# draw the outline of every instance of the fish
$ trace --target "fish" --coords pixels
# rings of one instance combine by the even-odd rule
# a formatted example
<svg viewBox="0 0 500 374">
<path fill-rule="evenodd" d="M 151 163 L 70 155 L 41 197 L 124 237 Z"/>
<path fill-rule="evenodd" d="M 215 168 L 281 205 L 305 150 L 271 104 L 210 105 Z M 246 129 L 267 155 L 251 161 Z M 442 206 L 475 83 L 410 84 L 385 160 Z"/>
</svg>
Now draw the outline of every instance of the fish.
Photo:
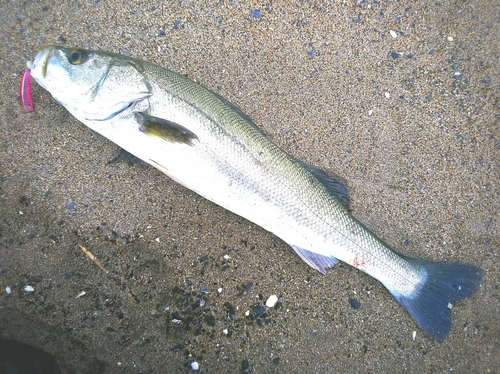
<svg viewBox="0 0 500 374">
<path fill-rule="evenodd" d="M 380 281 L 429 336 L 441 340 L 451 331 L 451 307 L 478 291 L 483 280 L 483 271 L 474 265 L 454 262 L 433 262 L 414 258 L 398 253 L 355 218 L 348 209 L 349 195 L 346 186 L 320 169 L 302 162 L 279 147 L 240 109 L 218 94 L 180 74 L 151 63 L 111 52 L 49 46 L 40 50 L 27 66 L 36 82 L 47 91 L 78 120 L 133 155 L 155 167 L 172 179 L 207 199 L 271 232 L 289 245 L 309 265 L 323 274 L 341 260 Z"/>
</svg>

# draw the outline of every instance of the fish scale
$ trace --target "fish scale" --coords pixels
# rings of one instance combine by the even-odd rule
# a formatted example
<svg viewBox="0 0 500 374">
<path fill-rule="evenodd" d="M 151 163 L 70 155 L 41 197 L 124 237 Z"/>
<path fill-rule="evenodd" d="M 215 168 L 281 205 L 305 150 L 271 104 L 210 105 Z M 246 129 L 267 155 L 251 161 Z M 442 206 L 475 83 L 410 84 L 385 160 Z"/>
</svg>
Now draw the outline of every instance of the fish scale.
<svg viewBox="0 0 500 374">
<path fill-rule="evenodd" d="M 300 162 L 275 144 L 239 109 L 217 94 L 181 75 L 150 63 L 108 52 L 51 46 L 42 49 L 28 66 L 34 79 L 80 121 L 191 190 L 273 233 L 291 246 L 304 261 L 323 274 L 339 260 L 357 268 L 380 281 L 408 311 L 427 334 L 442 340 L 451 329 L 450 305 L 474 294 L 482 283 L 482 271 L 474 266 L 460 263 L 432 262 L 411 258 L 397 253 L 350 214 L 346 207 L 348 196 L 346 187 L 320 170 Z"/>
</svg>

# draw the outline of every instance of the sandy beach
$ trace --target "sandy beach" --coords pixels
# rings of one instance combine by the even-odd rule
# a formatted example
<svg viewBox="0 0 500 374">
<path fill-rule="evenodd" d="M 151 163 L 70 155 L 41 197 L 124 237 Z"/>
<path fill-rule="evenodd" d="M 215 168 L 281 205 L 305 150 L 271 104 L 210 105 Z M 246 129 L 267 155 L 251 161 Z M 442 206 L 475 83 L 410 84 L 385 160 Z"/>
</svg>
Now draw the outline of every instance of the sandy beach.
<svg viewBox="0 0 500 374">
<path fill-rule="evenodd" d="M 90 0 L 78 2 L 2 2 L 0 21 L 0 336 L 32 345 L 54 355 L 64 373 L 191 373 L 196 362 L 201 373 L 498 373 L 500 366 L 500 258 L 500 10 L 496 1 L 332 1 L 322 5 L 314 2 L 178 1 L 127 2 Z M 351 213 L 401 254 L 426 260 L 467 262 L 483 269 L 486 277 L 478 293 L 452 308 L 453 329 L 442 342 L 426 336 L 413 319 L 378 281 L 345 264 L 333 266 L 325 276 L 307 266 L 284 242 L 259 227 L 207 201 L 147 165 L 118 160 L 119 147 L 78 122 L 44 90 L 33 81 L 34 112 L 24 113 L 19 98 L 19 81 L 26 64 L 43 46 L 53 44 L 111 51 L 150 61 L 192 78 L 236 104 L 279 145 L 299 159 L 344 179 L 351 195 Z M 106 272 L 81 251 L 81 246 L 92 253 Z M 264 305 L 272 294 L 279 299 L 274 308 Z"/>
</svg>

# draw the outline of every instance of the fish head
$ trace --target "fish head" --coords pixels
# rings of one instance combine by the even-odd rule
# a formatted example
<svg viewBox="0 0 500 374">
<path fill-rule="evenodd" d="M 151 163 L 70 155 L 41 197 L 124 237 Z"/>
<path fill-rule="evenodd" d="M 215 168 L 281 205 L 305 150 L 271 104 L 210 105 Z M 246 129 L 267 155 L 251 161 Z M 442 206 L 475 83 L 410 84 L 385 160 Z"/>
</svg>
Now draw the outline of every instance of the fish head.
<svg viewBox="0 0 500 374">
<path fill-rule="evenodd" d="M 51 93 L 55 100 L 59 102 L 79 120 L 89 125 L 89 122 L 97 122 L 110 120 L 118 116 L 122 118 L 132 118 L 135 112 L 134 107 L 139 103 L 143 104 L 140 110 L 146 110 L 148 106 L 147 98 L 151 96 L 151 89 L 136 60 L 112 53 L 74 48 L 66 48 L 58 46 L 49 46 L 40 50 L 32 62 L 28 61 L 27 66 L 31 71 L 31 76 L 44 88 Z"/>
</svg>

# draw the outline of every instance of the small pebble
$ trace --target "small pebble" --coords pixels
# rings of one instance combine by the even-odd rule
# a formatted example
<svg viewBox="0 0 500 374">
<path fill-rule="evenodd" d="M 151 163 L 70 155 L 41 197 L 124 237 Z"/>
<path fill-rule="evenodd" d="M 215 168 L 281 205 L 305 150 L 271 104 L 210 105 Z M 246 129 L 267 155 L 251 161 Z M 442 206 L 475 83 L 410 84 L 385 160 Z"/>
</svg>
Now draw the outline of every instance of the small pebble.
<svg viewBox="0 0 500 374">
<path fill-rule="evenodd" d="M 218 288 L 217 292 L 218 291 L 220 293 L 222 293 L 223 289 L 222 287 Z"/>
<path fill-rule="evenodd" d="M 361 305 L 359 301 L 355 299 L 350 299 L 350 303 L 353 308 L 356 309 L 360 309 Z"/>
<path fill-rule="evenodd" d="M 451 42 L 455 39 L 451 36 L 450 36 L 446 39 Z"/>
<path fill-rule="evenodd" d="M 228 329 L 224 329 L 223 332 L 226 336 L 228 333 Z"/>
<path fill-rule="evenodd" d="M 260 19 L 262 16 L 262 14 L 260 10 L 255 10 L 252 12 L 252 16 L 255 18 Z"/>
<path fill-rule="evenodd" d="M 396 52 L 392 52 L 391 55 L 392 59 L 398 59 L 400 56 L 400 54 Z"/>
<path fill-rule="evenodd" d="M 276 304 L 278 300 L 278 297 L 276 295 L 272 295 L 267 299 L 266 304 L 266 306 L 270 308 L 274 307 Z"/>
<path fill-rule="evenodd" d="M 415 330 L 414 332 L 413 330 L 412 335 L 413 340 L 415 340 L 417 332 Z"/>
<path fill-rule="evenodd" d="M 33 292 L 34 290 L 34 288 L 32 286 L 28 285 L 26 286 L 25 286 L 23 290 L 26 292 Z"/>
<path fill-rule="evenodd" d="M 191 366 L 192 370 L 197 371 L 199 370 L 199 364 L 195 361 L 191 363 Z"/>
<path fill-rule="evenodd" d="M 230 256 L 226 254 L 225 256 L 224 254 L 224 260 L 229 260 L 231 257 Z"/>
<path fill-rule="evenodd" d="M 201 299 L 199 305 L 200 307 L 204 307 L 204 306 L 206 303 L 207 302 L 203 299 Z"/>
<path fill-rule="evenodd" d="M 5 289 L 5 290 L 7 294 L 11 294 L 12 292 L 11 288 L 7 286 Z"/>
<path fill-rule="evenodd" d="M 390 34 L 393 38 L 397 38 L 397 33 L 395 31 L 391 30 L 390 29 Z"/>
<path fill-rule="evenodd" d="M 390 93 L 389 92 L 385 92 L 384 94 L 387 99 L 391 98 L 390 97 Z"/>
<path fill-rule="evenodd" d="M 253 307 L 253 312 L 258 315 L 260 316 L 264 314 L 265 312 L 265 311 L 264 307 L 260 305 L 255 305 L 257 306 Z"/>
</svg>

